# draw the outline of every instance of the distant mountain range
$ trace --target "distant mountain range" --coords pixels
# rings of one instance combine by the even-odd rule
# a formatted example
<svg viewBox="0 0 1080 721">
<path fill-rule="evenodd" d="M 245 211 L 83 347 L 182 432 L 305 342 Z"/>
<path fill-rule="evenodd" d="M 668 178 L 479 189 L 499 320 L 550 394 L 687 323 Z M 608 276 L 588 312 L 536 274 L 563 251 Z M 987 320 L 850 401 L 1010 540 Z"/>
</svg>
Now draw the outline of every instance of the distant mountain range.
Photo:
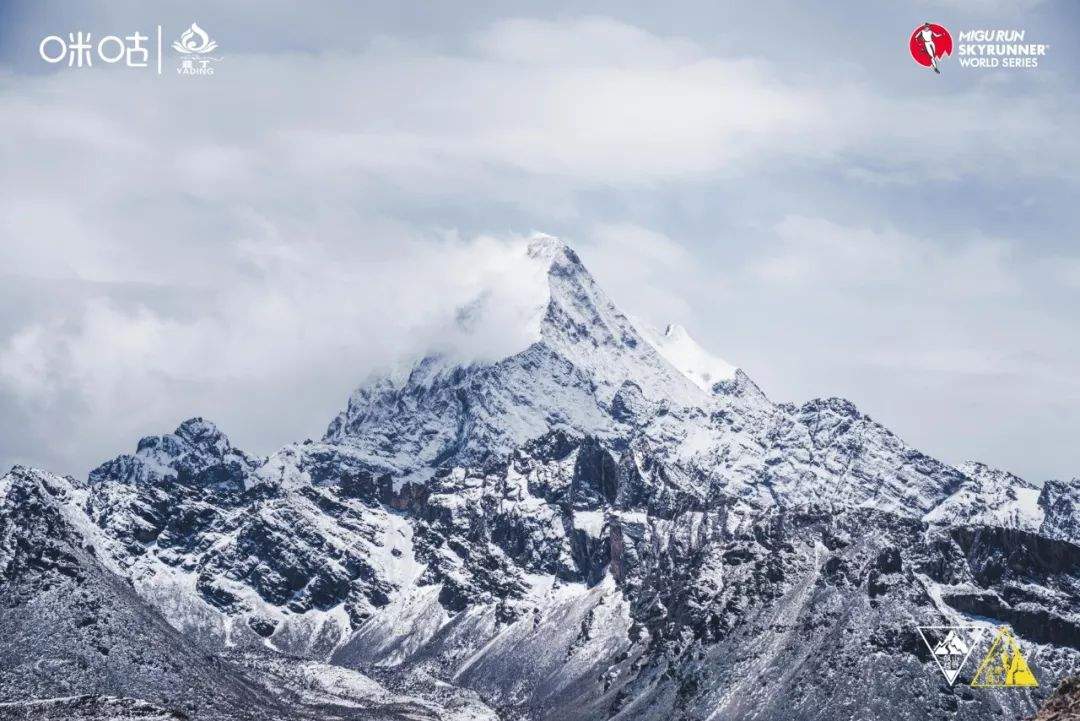
<svg viewBox="0 0 1080 721">
<path fill-rule="evenodd" d="M 976 462 L 953 468 L 914 449 L 844 399 L 815 399 L 799 406 L 771 402 L 744 371 L 703 351 L 678 325 L 659 333 L 632 321 L 613 305 L 567 245 L 540 235 L 526 249 L 543 291 L 522 316 L 528 343 L 501 360 L 463 361 L 451 354 L 423 357 L 407 372 L 374 379 L 356 391 L 321 440 L 292 444 L 263 459 L 238 450 L 212 422 L 195 418 L 76 479 L 16 466 L 0 483 L 0 718 L 30 718 L 697 720 L 1006 719 L 1030 715 L 1080 657 L 1080 480 L 1035 484 Z M 1010 625 L 1026 651 L 1039 688 L 983 689 L 948 685 L 916 630 L 917 625 Z M 495 300 L 483 294 L 457 315 L 465 330 L 483 326 Z"/>
</svg>

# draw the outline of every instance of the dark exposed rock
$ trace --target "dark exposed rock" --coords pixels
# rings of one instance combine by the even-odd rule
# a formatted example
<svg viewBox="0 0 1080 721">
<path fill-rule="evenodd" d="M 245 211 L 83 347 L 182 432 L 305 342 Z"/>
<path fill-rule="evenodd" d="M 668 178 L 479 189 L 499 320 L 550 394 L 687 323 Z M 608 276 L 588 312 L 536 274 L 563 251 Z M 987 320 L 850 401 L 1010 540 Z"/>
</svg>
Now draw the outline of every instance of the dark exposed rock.
<svg viewBox="0 0 1080 721">
<path fill-rule="evenodd" d="M 1035 715 L 1029 721 L 1080 721 L 1080 677 L 1073 676 L 1063 679 L 1053 693 L 1046 701 Z"/>
</svg>

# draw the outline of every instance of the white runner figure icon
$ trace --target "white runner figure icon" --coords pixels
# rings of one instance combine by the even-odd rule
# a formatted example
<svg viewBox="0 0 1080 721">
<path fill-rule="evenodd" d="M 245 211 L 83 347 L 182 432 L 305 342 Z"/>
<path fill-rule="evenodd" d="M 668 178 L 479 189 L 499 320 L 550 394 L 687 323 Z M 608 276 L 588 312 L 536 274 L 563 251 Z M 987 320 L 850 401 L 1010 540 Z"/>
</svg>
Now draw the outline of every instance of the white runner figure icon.
<svg viewBox="0 0 1080 721">
<path fill-rule="evenodd" d="M 942 37 L 942 33 L 935 33 L 932 28 L 930 23 L 926 22 L 918 31 L 918 33 L 930 58 L 931 66 L 935 73 L 940 73 L 934 38 Z"/>
</svg>

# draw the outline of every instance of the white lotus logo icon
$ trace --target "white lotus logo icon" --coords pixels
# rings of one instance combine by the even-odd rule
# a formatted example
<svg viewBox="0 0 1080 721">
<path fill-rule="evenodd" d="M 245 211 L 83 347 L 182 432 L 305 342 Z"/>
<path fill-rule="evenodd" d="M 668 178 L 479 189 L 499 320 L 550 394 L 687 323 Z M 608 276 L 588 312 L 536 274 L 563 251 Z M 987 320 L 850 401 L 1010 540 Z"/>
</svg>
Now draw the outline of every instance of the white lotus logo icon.
<svg viewBox="0 0 1080 721">
<path fill-rule="evenodd" d="M 179 52 L 186 54 L 198 54 L 210 52 L 217 47 L 217 43 L 211 39 L 205 31 L 193 22 L 189 28 L 183 32 L 179 40 L 173 42 L 172 47 Z"/>
</svg>

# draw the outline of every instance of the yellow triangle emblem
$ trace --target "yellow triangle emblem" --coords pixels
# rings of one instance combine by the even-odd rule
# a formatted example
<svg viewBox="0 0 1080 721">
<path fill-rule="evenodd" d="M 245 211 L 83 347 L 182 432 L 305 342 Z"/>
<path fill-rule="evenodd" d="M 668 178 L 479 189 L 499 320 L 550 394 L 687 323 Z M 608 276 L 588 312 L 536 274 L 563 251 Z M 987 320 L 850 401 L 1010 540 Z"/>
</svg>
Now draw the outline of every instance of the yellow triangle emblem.
<svg viewBox="0 0 1080 721">
<path fill-rule="evenodd" d="M 1019 644 L 1007 626 L 1001 626 L 992 642 L 988 652 L 981 662 L 970 685 L 974 687 L 1037 687 L 1038 683 L 1030 669 L 1021 651 Z"/>
</svg>

